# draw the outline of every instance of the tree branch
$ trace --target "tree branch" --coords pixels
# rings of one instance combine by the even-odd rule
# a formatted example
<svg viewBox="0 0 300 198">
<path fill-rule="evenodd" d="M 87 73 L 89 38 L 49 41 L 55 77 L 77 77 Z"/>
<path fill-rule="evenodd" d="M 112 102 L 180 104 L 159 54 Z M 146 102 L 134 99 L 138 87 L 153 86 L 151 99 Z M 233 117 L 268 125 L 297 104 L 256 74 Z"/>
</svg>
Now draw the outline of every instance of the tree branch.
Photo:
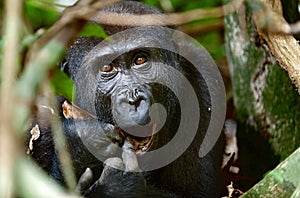
<svg viewBox="0 0 300 198">
<path fill-rule="evenodd" d="M 282 9 L 281 5 L 280 0 L 259 0 L 262 4 L 262 8 L 254 12 L 253 17 L 255 23 L 257 27 L 258 32 L 265 41 L 270 49 L 271 52 L 275 58 L 280 64 L 282 68 L 288 72 L 290 78 L 295 85 L 300 95 L 300 61 L 299 57 L 300 53 L 300 46 L 297 40 L 291 35 L 287 35 L 291 30 L 289 25 L 284 19 L 282 15 Z"/>
</svg>

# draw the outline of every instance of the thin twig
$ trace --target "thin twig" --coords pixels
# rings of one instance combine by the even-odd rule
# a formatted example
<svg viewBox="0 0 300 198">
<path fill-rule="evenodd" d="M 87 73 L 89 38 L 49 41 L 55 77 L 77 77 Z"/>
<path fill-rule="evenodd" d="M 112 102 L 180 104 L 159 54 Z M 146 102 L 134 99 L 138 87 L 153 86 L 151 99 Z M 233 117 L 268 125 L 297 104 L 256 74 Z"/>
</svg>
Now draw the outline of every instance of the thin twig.
<svg viewBox="0 0 300 198">
<path fill-rule="evenodd" d="M 17 139 L 13 122 L 14 117 L 13 113 L 15 98 L 14 92 L 13 92 L 19 65 L 18 58 L 18 45 L 20 38 L 21 15 L 22 1 L 18 0 L 7 0 L 5 6 L 5 16 L 4 27 L 5 25 L 3 52 L 3 59 L 1 69 L 1 89 L 0 93 L 1 97 L 0 101 L 0 107 L 1 111 L 0 118 L 0 174 L 0 197 L 4 198 L 13 196 L 12 188 L 14 183 L 13 178 L 13 170 L 15 162 L 17 155 Z"/>
<path fill-rule="evenodd" d="M 69 39 L 61 40 L 62 44 L 68 45 L 72 41 L 79 31 L 83 28 L 85 23 L 97 13 L 100 8 L 116 3 L 121 0 L 104 0 L 100 1 L 94 0 L 83 0 L 78 2 L 75 6 L 69 7 L 66 8 L 61 17 L 54 25 L 50 27 L 44 35 L 33 45 L 28 53 L 27 61 L 27 65 L 34 60 L 37 53 L 48 41 L 56 37 L 61 31 L 65 29 L 72 24 L 77 23 L 77 30 L 71 29 L 73 31 L 69 31 L 64 35 L 69 37 Z M 83 18 L 87 18 L 87 20 L 83 20 Z"/>
<path fill-rule="evenodd" d="M 267 44 L 271 52 L 275 58 L 280 64 L 281 67 L 287 71 L 289 76 L 291 80 L 295 85 L 300 95 L 300 61 L 299 57 L 300 51 L 300 46 L 297 40 L 293 36 L 289 34 L 292 30 L 289 24 L 285 20 L 282 15 L 282 9 L 280 0 L 259 0 L 262 4 L 262 8 L 254 12 L 253 17 L 258 32 L 263 39 Z"/>
<path fill-rule="evenodd" d="M 185 25 L 181 26 L 180 29 L 182 31 L 187 34 L 191 36 L 197 36 L 202 34 L 203 33 L 209 32 L 215 30 L 220 30 L 224 28 L 224 21 L 221 17 L 220 19 L 216 19 L 216 20 L 212 22 L 208 22 L 203 24 L 191 27 L 192 26 Z"/>
<path fill-rule="evenodd" d="M 121 14 L 109 12 L 99 12 L 96 17 L 92 19 L 92 20 L 97 22 L 101 24 L 115 25 L 130 26 L 146 26 L 175 25 L 179 25 L 191 22 L 197 20 L 208 18 L 218 18 L 235 11 L 241 6 L 244 0 L 236 0 L 232 2 L 225 5 L 214 8 L 206 9 L 196 9 L 185 12 L 180 13 L 162 14 L 151 14 L 139 15 L 123 13 Z M 86 15 L 81 15 L 82 19 L 91 20 L 90 16 Z"/>
<path fill-rule="evenodd" d="M 54 109 L 54 113 L 51 117 L 51 126 L 54 143 L 56 149 L 58 153 L 58 157 L 61 164 L 61 168 L 67 185 L 69 189 L 72 192 L 74 192 L 77 184 L 76 182 L 76 178 L 75 174 L 73 170 L 73 166 L 70 153 L 66 143 L 66 139 L 63 131 L 61 122 L 58 114 L 59 110 L 57 108 L 57 103 L 56 98 L 54 94 L 49 86 L 49 82 L 42 87 L 46 90 L 44 91 L 49 94 L 49 98 L 48 96 L 50 107 Z"/>
</svg>

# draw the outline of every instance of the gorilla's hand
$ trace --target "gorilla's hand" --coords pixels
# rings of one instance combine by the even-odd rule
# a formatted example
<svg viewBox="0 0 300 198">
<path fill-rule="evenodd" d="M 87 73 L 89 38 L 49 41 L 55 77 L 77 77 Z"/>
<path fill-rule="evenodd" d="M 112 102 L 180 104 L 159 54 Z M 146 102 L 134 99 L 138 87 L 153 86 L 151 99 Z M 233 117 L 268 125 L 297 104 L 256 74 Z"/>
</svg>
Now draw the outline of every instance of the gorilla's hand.
<svg viewBox="0 0 300 198">
<path fill-rule="evenodd" d="M 121 152 L 121 147 L 124 143 L 124 138 L 119 132 L 118 128 L 113 125 L 109 123 L 104 123 L 88 113 L 77 107 L 72 105 L 65 101 L 62 105 L 63 114 L 62 118 L 63 128 L 65 132 L 66 137 L 69 141 L 67 143 L 72 156 L 75 169 L 77 174 L 81 175 L 84 170 L 88 167 L 92 168 L 102 166 L 102 162 L 109 158 L 118 156 L 121 157 Z"/>
<path fill-rule="evenodd" d="M 99 179 L 86 190 L 84 192 L 87 183 L 92 180 L 92 175 L 90 169 L 87 169 L 80 179 L 78 185 L 79 191 L 83 193 L 85 197 L 99 197 L 101 194 L 101 197 L 111 197 L 120 196 L 120 193 L 125 196 L 131 196 L 133 191 L 136 188 L 132 188 L 133 185 L 140 186 L 144 189 L 146 184 L 146 182 L 141 172 L 130 172 L 139 170 L 138 163 L 135 152 L 133 151 L 132 147 L 129 142 L 125 141 L 123 147 L 123 151 L 122 155 L 123 161 L 119 158 L 116 157 L 107 159 L 104 163 L 104 168 L 101 175 Z M 115 192 L 119 192 L 116 195 Z"/>
</svg>

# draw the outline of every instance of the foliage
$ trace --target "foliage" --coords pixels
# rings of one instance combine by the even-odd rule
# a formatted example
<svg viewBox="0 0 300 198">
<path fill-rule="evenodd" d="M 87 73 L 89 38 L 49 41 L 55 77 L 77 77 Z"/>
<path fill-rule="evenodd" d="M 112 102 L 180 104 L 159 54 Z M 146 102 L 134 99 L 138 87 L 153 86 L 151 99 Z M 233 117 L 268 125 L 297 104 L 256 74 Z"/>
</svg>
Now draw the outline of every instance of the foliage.
<svg viewBox="0 0 300 198">
<path fill-rule="evenodd" d="M 73 84 L 69 77 L 59 70 L 58 65 L 64 54 L 65 50 L 64 46 L 58 41 L 54 39 L 39 46 L 37 44 L 40 38 L 48 32 L 50 27 L 60 18 L 61 12 L 53 0 L 25 0 L 22 8 L 23 14 L 20 22 L 16 28 L 18 33 L 16 40 L 20 40 L 17 46 L 12 53 L 16 55 L 15 59 L 20 61 L 5 68 L 11 68 L 15 73 L 11 76 L 14 78 L 11 93 L 16 98 L 10 98 L 12 102 L 9 106 L 15 109 L 8 115 L 12 115 L 7 125 L 10 130 L 16 125 L 16 129 L 11 131 L 8 130 L 0 132 L 13 138 L 7 138 L 8 143 L 13 149 L 5 148 L 5 154 L 10 157 L 4 162 L 2 155 L 4 153 L 0 151 L 0 172 L 6 174 L 1 174 L 0 179 L 0 197 L 5 197 L 11 193 L 19 197 L 39 197 L 43 196 L 52 197 L 66 196 L 66 192 L 54 183 L 43 171 L 30 161 L 29 162 L 26 156 L 17 157 L 14 152 L 15 148 L 17 154 L 19 137 L 23 135 L 25 125 L 32 110 L 31 105 L 38 92 L 41 88 L 41 84 L 48 84 L 51 80 L 51 86 L 55 94 L 63 95 L 71 101 L 74 89 Z M 222 32 L 217 29 L 211 34 L 208 33 L 204 34 L 196 32 L 196 36 L 208 50 L 212 53 L 215 58 L 224 58 L 224 51 L 222 45 Z M 175 0 L 170 1 L 173 11 L 180 12 L 203 7 L 214 7 L 220 4 L 220 0 L 205 0 L 199 1 L 195 0 L 186 2 Z M 81 31 L 80 36 L 108 38 L 100 26 L 93 24 L 89 24 Z M 211 19 L 204 20 L 191 23 L 192 27 L 206 25 Z M 147 4 L 162 8 L 161 1 L 156 1 L 144 0 Z M 2 55 L 3 41 L 7 38 L 0 38 L 0 59 L 1 63 L 3 59 Z M 37 46 L 41 49 L 35 53 L 33 59 L 30 58 L 32 51 Z M 3 65 L 1 64 L 1 73 L 0 80 L 5 79 L 7 74 L 2 72 Z M 2 5 L 4 1 L 0 1 L 0 16 L 4 13 Z M 8 26 L 14 25 L 16 21 L 12 16 L 13 20 L 9 21 Z M 1 112 L 1 118 L 7 116 Z M 6 0 L 5 3 L 11 3 L 11 0 Z M 10 186 L 10 182 L 14 182 L 14 186 Z M 21 5 L 21 2 L 13 1 Z M 0 29 L 2 30 L 3 24 L 1 24 Z M 15 131 L 19 134 L 10 133 Z M 2 85 L 1 90 L 5 89 Z M 4 143 L 7 140 L 3 139 Z"/>
<path fill-rule="evenodd" d="M 58 69 L 55 69 L 54 74 L 51 79 L 51 83 L 52 87 L 55 91 L 56 94 L 66 97 L 69 101 L 72 101 L 74 89 L 72 80 L 62 71 Z"/>
<path fill-rule="evenodd" d="M 82 37 L 95 37 L 104 38 L 108 38 L 107 34 L 105 32 L 101 26 L 97 24 L 87 24 L 81 32 L 80 35 Z"/>
<path fill-rule="evenodd" d="M 21 39 L 19 43 L 18 50 L 22 64 L 21 68 L 16 75 L 16 91 L 23 106 L 28 108 L 28 98 L 35 97 L 42 83 L 51 81 L 51 86 L 55 94 L 62 95 L 71 100 L 73 95 L 74 88 L 71 79 L 58 68 L 59 63 L 65 52 L 64 46 L 57 42 L 52 41 L 48 43 L 39 51 L 39 55 L 25 67 L 28 54 L 26 54 L 32 47 L 36 40 L 40 38 L 42 34 L 58 20 L 61 14 L 54 1 L 50 0 L 26 0 L 23 7 L 24 17 L 20 33 Z M 271 122 L 278 119 L 293 123 L 287 127 L 282 132 L 295 130 L 295 134 L 299 132 L 299 126 L 294 127 L 299 121 L 299 112 L 295 113 L 294 117 L 287 119 L 286 115 L 289 114 L 290 106 L 279 106 L 286 101 L 288 103 L 297 103 L 294 108 L 299 107 L 299 97 L 287 95 L 284 97 L 274 97 L 279 91 L 292 93 L 294 88 L 290 83 L 288 88 L 285 87 L 289 81 L 288 77 L 275 62 L 266 62 L 265 66 L 278 66 L 269 73 L 271 77 L 266 78 L 264 84 L 267 86 L 276 84 L 273 89 L 267 88 L 260 94 L 270 103 L 265 103 L 265 108 L 269 112 L 263 112 Z M 260 63 L 260 56 L 266 57 L 270 55 L 261 49 L 257 49 L 257 43 L 253 42 L 247 46 L 246 53 L 256 57 L 246 62 L 239 62 L 236 60 L 231 60 L 237 74 L 232 74 L 233 78 L 237 82 L 234 86 L 235 96 L 238 95 L 246 100 L 236 103 L 236 107 L 239 111 L 236 117 L 243 118 L 255 114 L 255 103 L 248 102 L 255 97 L 250 89 L 249 83 L 254 79 L 248 75 L 263 72 L 263 70 L 256 70 L 255 65 Z M 21 179 L 17 182 L 18 197 L 41 197 L 45 189 L 53 189 L 53 192 L 49 192 L 54 197 L 64 195 L 64 191 L 47 180 L 48 178 L 39 168 L 37 171 L 42 178 L 32 176 L 36 166 L 30 162 L 20 160 L 20 164 L 17 168 L 17 174 Z M 204 29 L 209 25 L 213 25 L 217 23 L 217 19 L 208 18 L 196 21 L 184 25 L 185 30 L 189 30 L 200 27 L 205 27 L 200 31 L 193 31 L 193 36 L 212 54 L 213 58 L 217 61 L 225 59 L 225 49 L 223 35 L 223 26 L 217 26 L 212 29 Z M 169 3 L 169 10 L 162 4 L 163 0 L 142 0 L 148 4 L 168 11 L 177 12 L 182 12 L 199 8 L 212 8 L 221 5 L 221 0 L 192 0 L 188 1 L 176 0 L 164 0 Z M 279 136 L 278 140 L 284 142 L 286 152 L 283 152 L 282 144 L 273 140 L 274 148 L 282 153 L 285 158 L 297 145 L 288 141 L 293 138 L 288 135 L 277 134 L 278 128 L 284 126 L 284 122 L 280 126 L 276 125 L 272 131 L 274 136 Z M 108 37 L 100 26 L 96 24 L 87 24 L 79 35 L 86 37 L 99 37 L 107 39 Z M 30 112 L 28 110 L 27 115 L 21 116 L 24 112 L 24 108 L 17 108 L 16 119 L 20 123 L 24 124 Z M 42 181 L 42 187 L 35 192 L 33 188 L 27 189 L 27 185 L 26 181 L 29 185 L 35 186 Z M 3 40 L 6 38 L 0 38 L 0 62 L 2 62 Z M 273 176 L 276 181 L 282 181 L 282 176 L 274 172 Z M 237 20 L 238 16 L 233 14 L 232 18 L 227 17 L 228 23 Z M 261 114 L 256 117 L 252 116 L 251 122 L 255 122 L 261 119 Z M 256 9 L 260 9 L 260 5 L 255 2 L 249 5 Z M 4 13 L 2 7 L 2 2 L 0 2 L 0 16 Z M 2 78 L 6 74 L 0 73 L 0 83 Z M 253 32 L 249 32 L 249 36 L 253 36 Z M 30 182 L 25 180 L 24 177 L 29 178 Z M 237 24 L 233 24 L 229 29 Z"/>
<path fill-rule="evenodd" d="M 41 1 L 39 0 L 27 0 L 25 1 L 24 10 L 24 14 L 29 26 L 34 30 L 36 30 L 39 28 L 43 28 L 51 26 L 55 21 L 59 18 L 60 14 L 55 8 L 54 6 L 54 2 L 46 0 Z"/>
</svg>

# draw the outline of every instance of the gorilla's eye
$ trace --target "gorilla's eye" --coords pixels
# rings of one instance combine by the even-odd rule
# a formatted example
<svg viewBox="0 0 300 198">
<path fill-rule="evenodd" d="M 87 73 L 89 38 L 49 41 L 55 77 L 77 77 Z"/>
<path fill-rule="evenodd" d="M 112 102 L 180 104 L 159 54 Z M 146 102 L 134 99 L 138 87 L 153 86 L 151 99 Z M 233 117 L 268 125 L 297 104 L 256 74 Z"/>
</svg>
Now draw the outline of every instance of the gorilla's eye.
<svg viewBox="0 0 300 198">
<path fill-rule="evenodd" d="M 112 64 L 108 64 L 110 65 L 104 65 L 101 69 L 102 72 L 109 72 L 113 70 L 114 68 Z"/>
<path fill-rule="evenodd" d="M 136 56 L 134 60 L 134 64 L 136 65 L 140 65 L 146 63 L 147 62 L 147 58 L 146 55 L 140 54 Z"/>
</svg>

